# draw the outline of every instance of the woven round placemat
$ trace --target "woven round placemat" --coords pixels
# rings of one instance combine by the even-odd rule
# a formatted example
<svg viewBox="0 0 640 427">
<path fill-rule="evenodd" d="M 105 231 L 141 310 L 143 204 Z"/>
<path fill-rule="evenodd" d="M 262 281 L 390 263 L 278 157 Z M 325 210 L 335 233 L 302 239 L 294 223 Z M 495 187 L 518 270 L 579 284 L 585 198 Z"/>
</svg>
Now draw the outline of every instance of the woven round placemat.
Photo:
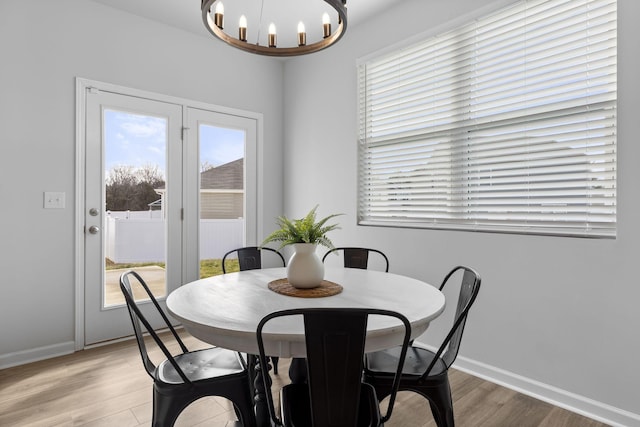
<svg viewBox="0 0 640 427">
<path fill-rule="evenodd" d="M 273 291 L 280 294 L 294 297 L 307 298 L 313 298 L 326 297 L 338 294 L 344 290 L 342 286 L 333 282 L 323 280 L 319 286 L 313 288 L 303 289 L 296 288 L 291 285 L 286 278 L 285 278 L 272 281 L 268 283 L 268 288 Z"/>
</svg>

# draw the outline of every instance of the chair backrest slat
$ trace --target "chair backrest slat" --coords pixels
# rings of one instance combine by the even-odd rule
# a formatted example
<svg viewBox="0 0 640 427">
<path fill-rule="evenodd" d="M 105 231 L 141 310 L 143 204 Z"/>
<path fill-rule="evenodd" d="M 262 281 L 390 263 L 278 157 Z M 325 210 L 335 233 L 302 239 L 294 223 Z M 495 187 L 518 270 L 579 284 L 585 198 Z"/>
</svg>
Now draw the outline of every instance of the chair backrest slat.
<svg viewBox="0 0 640 427">
<path fill-rule="evenodd" d="M 360 248 L 344 248 L 344 266 L 350 268 L 354 268 L 367 269 L 368 265 L 368 260 L 369 250 L 364 249 Z"/>
<path fill-rule="evenodd" d="M 459 293 L 453 325 L 438 350 L 434 359 L 422 377 L 427 377 L 439 358 L 443 360 L 447 368 L 451 366 L 457 357 L 464 329 L 470 308 L 474 303 L 479 291 L 481 283 L 481 279 L 477 272 L 468 267 L 458 266 L 451 270 L 444 279 L 439 289 L 442 291 L 447 283 L 458 273 L 462 271 L 462 276 Z"/>
<path fill-rule="evenodd" d="M 385 272 L 389 272 L 389 262 L 387 256 L 382 251 L 370 248 L 354 247 L 336 247 L 325 253 L 322 259 L 323 263 L 328 255 L 335 252 L 342 251 L 343 253 L 343 257 L 344 267 L 349 268 L 367 269 L 369 264 L 369 254 L 374 253 L 379 254 L 383 259 L 385 266 Z"/>
<path fill-rule="evenodd" d="M 341 313 L 337 311 L 332 313 L 312 312 L 305 315 L 305 332 L 307 352 L 307 366 L 309 378 L 309 385 L 312 401 L 314 426 L 356 426 L 360 396 L 361 377 L 367 321 L 367 314 L 362 312 Z"/>
<path fill-rule="evenodd" d="M 177 343 L 178 343 L 183 353 L 189 352 L 188 350 L 154 296 L 147 284 L 137 272 L 130 270 L 121 275 L 120 280 L 120 287 L 125 299 L 142 359 L 146 370 L 149 375 L 154 379 L 157 368 L 150 358 L 146 346 L 142 326 L 143 326 L 172 365 L 185 383 L 191 382 L 175 361 L 173 356 L 144 315 L 136 302 L 132 288 L 131 277 L 135 278 L 135 283 L 145 291 L 156 310 L 163 320 L 164 326 L 170 330 Z"/>
<path fill-rule="evenodd" d="M 277 250 L 267 247 L 248 246 L 248 247 L 238 248 L 230 251 L 225 254 L 222 259 L 222 265 L 223 273 L 227 273 L 226 265 L 225 262 L 228 257 L 236 252 L 239 265 L 239 270 L 242 271 L 257 269 L 262 269 L 262 255 L 263 251 L 273 252 L 280 260 L 283 266 L 285 266 L 285 261 L 283 255 Z"/>
<path fill-rule="evenodd" d="M 239 267 L 241 271 L 256 269 L 262 269 L 261 254 L 258 248 L 254 247 L 248 247 L 246 248 L 242 248 L 237 250 L 238 254 Z"/>
</svg>

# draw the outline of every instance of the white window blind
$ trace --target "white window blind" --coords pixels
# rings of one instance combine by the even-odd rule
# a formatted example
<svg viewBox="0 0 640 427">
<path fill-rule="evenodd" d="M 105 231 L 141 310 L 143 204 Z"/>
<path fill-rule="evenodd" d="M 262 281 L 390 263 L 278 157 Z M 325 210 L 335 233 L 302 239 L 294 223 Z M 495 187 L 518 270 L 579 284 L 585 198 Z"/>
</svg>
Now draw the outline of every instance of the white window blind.
<svg viewBox="0 0 640 427">
<path fill-rule="evenodd" d="M 535 0 L 518 2 L 498 12 L 436 37 L 364 62 L 358 65 L 359 97 L 359 224 L 588 236 L 616 237 L 616 0 Z"/>
</svg>

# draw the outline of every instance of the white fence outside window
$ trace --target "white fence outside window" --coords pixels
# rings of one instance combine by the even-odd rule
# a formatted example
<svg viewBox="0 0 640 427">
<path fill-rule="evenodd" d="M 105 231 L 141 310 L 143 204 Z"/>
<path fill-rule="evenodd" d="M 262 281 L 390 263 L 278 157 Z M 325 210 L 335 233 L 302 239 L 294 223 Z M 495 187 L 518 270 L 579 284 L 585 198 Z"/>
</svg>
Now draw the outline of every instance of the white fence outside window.
<svg viewBox="0 0 640 427">
<path fill-rule="evenodd" d="M 116 263 L 165 262 L 165 232 L 164 221 L 154 212 L 145 211 L 143 212 L 110 212 L 105 222 L 105 257 Z M 244 218 L 237 219 L 203 219 L 200 223 L 200 259 L 221 259 L 226 252 L 244 245 L 243 240 Z"/>
</svg>

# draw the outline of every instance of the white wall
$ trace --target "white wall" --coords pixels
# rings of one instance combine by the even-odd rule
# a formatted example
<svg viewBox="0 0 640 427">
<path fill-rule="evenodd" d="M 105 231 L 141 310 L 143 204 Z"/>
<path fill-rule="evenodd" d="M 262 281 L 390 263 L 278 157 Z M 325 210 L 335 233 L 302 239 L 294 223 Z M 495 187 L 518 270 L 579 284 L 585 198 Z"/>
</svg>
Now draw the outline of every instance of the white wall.
<svg viewBox="0 0 640 427">
<path fill-rule="evenodd" d="M 285 69 L 285 215 L 300 216 L 319 203 L 319 216 L 340 212 L 348 214 L 340 219 L 342 229 L 332 233 L 334 243 L 342 245 L 365 245 L 384 250 L 390 258 L 391 270 L 437 284 L 449 269 L 461 263 L 477 268 L 484 283 L 465 332 L 459 365 L 560 403 L 622 425 L 640 425 L 640 376 L 639 301 L 640 293 L 636 264 L 640 253 L 640 224 L 637 220 L 640 203 L 638 196 L 640 145 L 636 142 L 640 131 L 640 60 L 638 53 L 640 3 L 635 0 L 619 0 L 618 239 L 604 240 L 356 226 L 357 188 L 357 106 L 356 59 L 424 32 L 432 34 L 451 28 L 453 21 L 465 21 L 476 15 L 481 4 L 483 13 L 512 1 L 482 2 L 475 0 L 405 0 L 368 23 L 348 30 L 346 36 L 334 47 L 320 53 L 287 62 Z M 443 326 L 437 323 L 421 340 L 435 346 Z"/>
<path fill-rule="evenodd" d="M 79 77 L 264 114 L 264 138 L 258 151 L 268 168 L 259 170 L 259 185 L 263 190 L 259 226 L 280 214 L 282 209 L 282 63 L 231 49 L 210 37 L 198 36 L 85 0 L 30 1 L 2 0 L 0 4 L 0 318 L 0 362 L 40 353 L 45 354 L 73 342 L 75 314 L 74 255 L 75 169 L 75 78 Z M 66 209 L 43 209 L 43 191 L 61 191 L 66 193 Z M 195 7 L 194 14 L 200 15 L 198 2 L 187 2 Z"/>
</svg>

